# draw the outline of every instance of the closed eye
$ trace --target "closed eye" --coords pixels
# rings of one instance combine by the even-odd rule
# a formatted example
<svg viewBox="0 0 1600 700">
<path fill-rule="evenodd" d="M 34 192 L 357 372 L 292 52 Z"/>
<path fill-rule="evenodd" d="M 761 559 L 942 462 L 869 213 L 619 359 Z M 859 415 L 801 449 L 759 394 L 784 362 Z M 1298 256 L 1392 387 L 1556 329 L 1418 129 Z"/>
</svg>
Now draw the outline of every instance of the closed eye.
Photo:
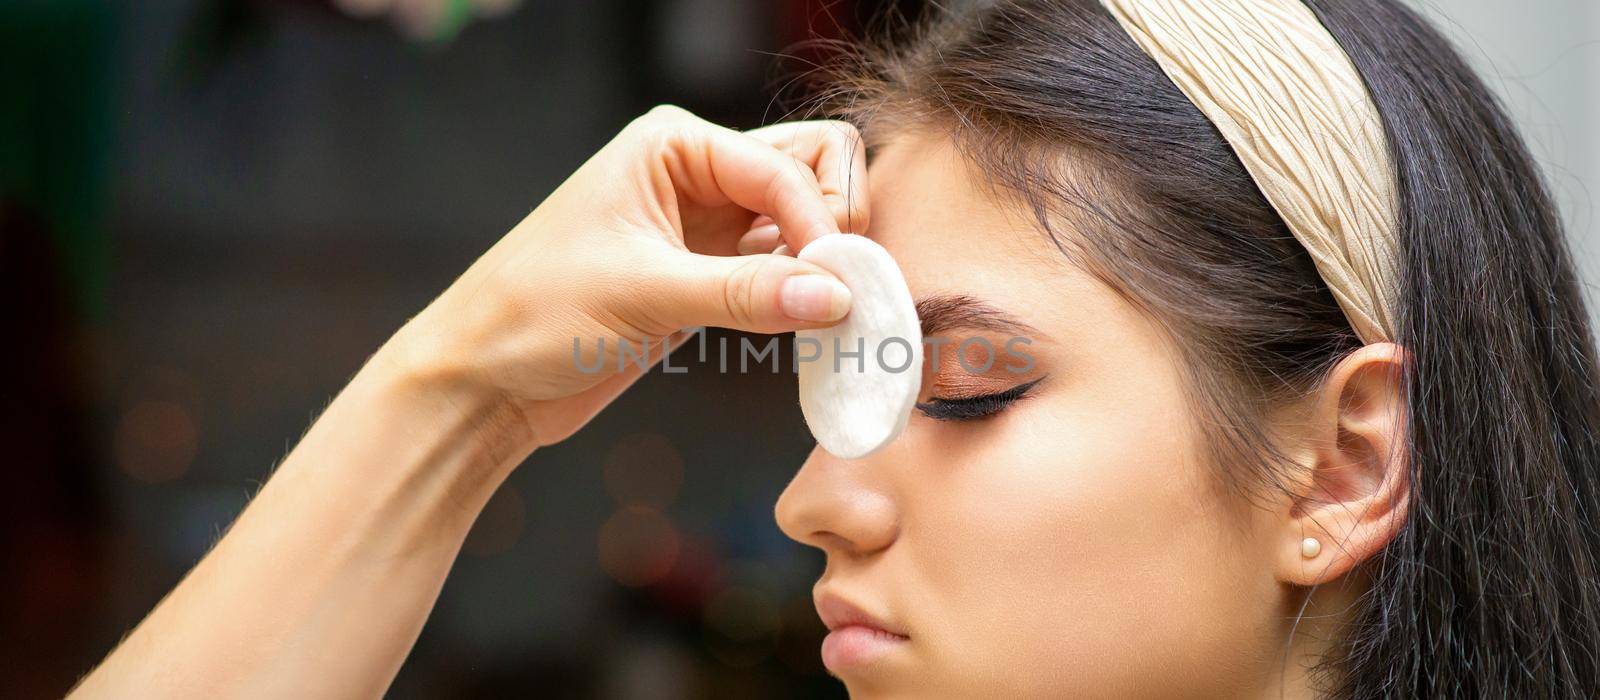
<svg viewBox="0 0 1600 700">
<path fill-rule="evenodd" d="M 931 397 L 929 401 L 916 404 L 916 408 L 925 415 L 936 420 L 949 421 L 976 420 L 996 414 L 1027 395 L 1028 391 L 1044 378 L 1041 377 L 1000 392 L 969 397 L 949 398 Z"/>
</svg>

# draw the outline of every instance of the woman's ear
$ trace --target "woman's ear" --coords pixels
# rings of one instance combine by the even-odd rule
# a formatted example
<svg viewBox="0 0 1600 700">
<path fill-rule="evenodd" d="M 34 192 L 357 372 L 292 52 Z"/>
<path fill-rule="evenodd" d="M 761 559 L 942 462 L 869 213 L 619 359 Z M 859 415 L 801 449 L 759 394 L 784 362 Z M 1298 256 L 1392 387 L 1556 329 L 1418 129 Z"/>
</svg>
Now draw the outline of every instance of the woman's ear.
<svg viewBox="0 0 1600 700">
<path fill-rule="evenodd" d="M 1399 533 L 1409 509 L 1410 485 L 1405 395 L 1400 379 L 1409 354 L 1398 344 L 1383 342 L 1361 347 L 1338 362 L 1309 406 L 1309 422 L 1301 426 L 1303 453 L 1310 469 L 1300 475 L 1279 539 L 1278 578 L 1283 582 L 1308 586 L 1338 579 L 1375 554 Z"/>
</svg>

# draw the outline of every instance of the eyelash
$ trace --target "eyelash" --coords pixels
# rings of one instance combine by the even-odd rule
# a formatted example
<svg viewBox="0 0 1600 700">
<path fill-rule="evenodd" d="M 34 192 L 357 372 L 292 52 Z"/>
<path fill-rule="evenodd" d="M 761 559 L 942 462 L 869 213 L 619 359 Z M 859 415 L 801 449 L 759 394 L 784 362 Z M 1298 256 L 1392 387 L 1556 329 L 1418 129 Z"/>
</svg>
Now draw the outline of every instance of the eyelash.
<svg viewBox="0 0 1600 700">
<path fill-rule="evenodd" d="M 981 419 L 998 413 L 1025 396 L 1030 389 L 1044 378 L 1041 377 L 1003 391 L 979 396 L 946 399 L 935 397 L 926 402 L 916 404 L 916 408 L 925 415 L 936 420 L 947 421 L 961 421 Z"/>
</svg>

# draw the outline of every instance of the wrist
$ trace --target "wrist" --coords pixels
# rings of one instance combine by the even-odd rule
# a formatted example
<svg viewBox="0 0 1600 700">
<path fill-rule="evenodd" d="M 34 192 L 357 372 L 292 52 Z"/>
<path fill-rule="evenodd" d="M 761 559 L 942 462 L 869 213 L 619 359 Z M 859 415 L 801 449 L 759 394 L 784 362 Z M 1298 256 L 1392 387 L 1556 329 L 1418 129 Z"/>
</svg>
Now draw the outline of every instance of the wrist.
<svg viewBox="0 0 1600 700">
<path fill-rule="evenodd" d="M 364 383 L 389 406 L 411 406 L 417 420 L 448 432 L 457 449 L 464 450 L 472 467 L 507 472 L 528 455 L 536 445 L 534 431 L 516 400 L 482 379 L 479 373 L 462 356 L 447 351 L 437 337 L 409 323 L 374 355 L 353 383 Z"/>
</svg>

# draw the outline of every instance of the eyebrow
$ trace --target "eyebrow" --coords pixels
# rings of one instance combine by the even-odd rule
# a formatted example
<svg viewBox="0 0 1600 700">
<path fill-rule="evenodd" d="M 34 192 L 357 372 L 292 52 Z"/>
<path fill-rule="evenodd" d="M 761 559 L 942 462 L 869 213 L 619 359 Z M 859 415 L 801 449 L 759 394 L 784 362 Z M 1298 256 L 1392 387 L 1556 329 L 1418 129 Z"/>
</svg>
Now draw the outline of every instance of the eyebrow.
<svg viewBox="0 0 1600 700">
<path fill-rule="evenodd" d="M 921 320 L 923 336 L 934 336 L 953 329 L 980 330 L 1018 335 L 1038 335 L 1038 330 L 1016 316 L 975 297 L 959 294 L 938 294 L 919 299 L 916 303 L 917 314 Z"/>
</svg>

